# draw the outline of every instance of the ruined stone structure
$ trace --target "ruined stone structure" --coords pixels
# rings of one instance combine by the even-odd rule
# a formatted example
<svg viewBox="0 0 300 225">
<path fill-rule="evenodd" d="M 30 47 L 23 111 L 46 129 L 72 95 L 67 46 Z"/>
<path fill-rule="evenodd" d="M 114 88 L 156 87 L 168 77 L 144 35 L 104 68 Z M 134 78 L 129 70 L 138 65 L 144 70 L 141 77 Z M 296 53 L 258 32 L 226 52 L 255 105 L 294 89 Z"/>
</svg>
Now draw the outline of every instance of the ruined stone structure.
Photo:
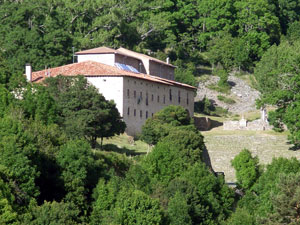
<svg viewBox="0 0 300 225">
<path fill-rule="evenodd" d="M 248 122 L 243 116 L 242 119 L 238 121 L 225 121 L 223 124 L 223 129 L 226 130 L 252 130 L 256 131 L 263 130 L 271 130 L 272 128 L 269 123 L 267 117 L 267 113 L 265 108 L 261 108 L 261 117 L 260 119 Z"/>
</svg>

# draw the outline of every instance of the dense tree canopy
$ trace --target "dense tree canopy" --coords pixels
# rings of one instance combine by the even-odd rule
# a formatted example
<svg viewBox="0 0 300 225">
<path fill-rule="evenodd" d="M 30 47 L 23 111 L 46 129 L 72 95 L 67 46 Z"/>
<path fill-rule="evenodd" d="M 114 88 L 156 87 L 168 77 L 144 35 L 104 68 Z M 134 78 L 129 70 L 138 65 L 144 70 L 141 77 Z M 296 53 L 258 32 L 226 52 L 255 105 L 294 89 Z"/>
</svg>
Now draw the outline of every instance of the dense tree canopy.
<svg viewBox="0 0 300 225">
<path fill-rule="evenodd" d="M 59 112 L 58 117 L 58 122 L 65 130 L 70 137 L 85 138 L 91 142 L 94 147 L 97 139 L 98 138 L 110 137 L 116 134 L 119 134 L 124 132 L 126 126 L 124 122 L 123 122 L 115 105 L 112 101 L 107 101 L 98 91 L 95 87 L 89 84 L 83 76 L 71 77 L 58 76 L 54 78 L 50 78 L 46 80 L 46 84 L 51 96 L 55 101 Z"/>
<path fill-rule="evenodd" d="M 149 144 L 154 146 L 148 154 L 131 157 L 97 149 L 97 138 L 103 139 L 124 132 L 125 126 L 113 102 L 108 101 L 81 76 L 70 78 L 61 76 L 46 80 L 45 86 L 28 84 L 23 75 L 25 63 L 31 63 L 34 71 L 72 62 L 73 46 L 75 51 L 102 46 L 117 48 L 121 46 L 162 59 L 169 57 L 176 67 L 175 80 L 196 86 L 195 77 L 202 65 L 217 68 L 221 86 L 227 85 L 228 73 L 237 68 L 254 72 L 257 87 L 262 93 L 259 105 L 271 104 L 276 106 L 276 110 L 269 115 L 270 122 L 279 130 L 286 125 L 290 132 L 290 139 L 298 148 L 300 144 L 299 120 L 300 106 L 299 101 L 300 3 L 296 0 L 138 0 L 119 1 L 115 0 L 91 0 L 81 1 L 61 0 L 19 1 L 0 1 L 0 224 L 243 224 L 299 223 L 299 180 L 300 164 L 297 159 L 275 159 L 262 170 L 256 157 L 252 157 L 249 151 L 243 150 L 232 162 L 236 170 L 239 192 L 235 193 L 225 182 L 223 176 L 217 176 L 204 164 L 202 153 L 205 148 L 203 137 L 195 128 L 188 112 L 181 107 L 169 106 L 148 119 L 140 137 Z"/>
<path fill-rule="evenodd" d="M 278 108 L 269 114 L 270 122 L 277 128 L 282 130 L 285 123 L 291 134 L 289 139 L 297 146 L 299 146 L 300 138 L 299 127 L 300 127 L 298 118 L 299 112 L 299 80 L 300 76 L 299 69 L 300 54 L 299 56 L 300 46 L 300 41 L 290 42 L 286 41 L 277 46 L 272 46 L 264 55 L 262 59 L 258 64 L 255 71 L 255 75 L 259 89 L 262 93 L 260 104 L 270 104 L 274 105 Z"/>
</svg>

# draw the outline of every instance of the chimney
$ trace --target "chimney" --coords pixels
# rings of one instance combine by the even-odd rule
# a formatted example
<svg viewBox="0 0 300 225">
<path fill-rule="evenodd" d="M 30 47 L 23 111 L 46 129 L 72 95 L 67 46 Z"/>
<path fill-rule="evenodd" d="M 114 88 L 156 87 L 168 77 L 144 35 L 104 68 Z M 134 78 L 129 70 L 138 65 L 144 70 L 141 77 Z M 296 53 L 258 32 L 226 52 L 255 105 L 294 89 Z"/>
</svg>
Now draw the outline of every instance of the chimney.
<svg viewBox="0 0 300 225">
<path fill-rule="evenodd" d="M 25 67 L 25 72 L 27 81 L 30 82 L 32 81 L 32 68 L 30 64 L 28 62 Z"/>
<path fill-rule="evenodd" d="M 170 64 L 170 60 L 168 56 L 166 59 L 166 63 L 169 64 Z"/>
</svg>

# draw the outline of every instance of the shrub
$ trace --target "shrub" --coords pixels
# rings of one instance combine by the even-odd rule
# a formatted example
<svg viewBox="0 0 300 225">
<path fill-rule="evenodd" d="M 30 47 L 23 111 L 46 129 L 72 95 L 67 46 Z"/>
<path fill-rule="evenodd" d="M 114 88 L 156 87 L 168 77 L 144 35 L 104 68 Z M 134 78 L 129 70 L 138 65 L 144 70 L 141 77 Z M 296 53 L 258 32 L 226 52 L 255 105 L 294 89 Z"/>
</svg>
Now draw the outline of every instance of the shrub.
<svg viewBox="0 0 300 225">
<path fill-rule="evenodd" d="M 230 98 L 220 95 L 217 96 L 218 100 L 219 100 L 223 102 L 228 104 L 232 104 L 237 103 L 231 98 Z"/>
</svg>

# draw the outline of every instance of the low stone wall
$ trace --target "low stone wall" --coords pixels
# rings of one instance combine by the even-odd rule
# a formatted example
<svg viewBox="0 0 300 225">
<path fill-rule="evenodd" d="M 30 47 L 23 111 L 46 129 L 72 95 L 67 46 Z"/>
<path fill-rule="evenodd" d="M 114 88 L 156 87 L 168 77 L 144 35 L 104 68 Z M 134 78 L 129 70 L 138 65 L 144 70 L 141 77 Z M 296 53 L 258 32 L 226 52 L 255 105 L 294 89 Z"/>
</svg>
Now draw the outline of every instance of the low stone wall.
<svg viewBox="0 0 300 225">
<path fill-rule="evenodd" d="M 262 122 L 261 119 L 260 119 L 249 122 L 245 121 L 247 120 L 233 121 L 225 121 L 223 124 L 223 129 L 226 130 L 250 130 L 257 131 L 266 130 L 270 130 L 272 129 L 272 125 L 271 127 L 268 122 Z"/>
</svg>

